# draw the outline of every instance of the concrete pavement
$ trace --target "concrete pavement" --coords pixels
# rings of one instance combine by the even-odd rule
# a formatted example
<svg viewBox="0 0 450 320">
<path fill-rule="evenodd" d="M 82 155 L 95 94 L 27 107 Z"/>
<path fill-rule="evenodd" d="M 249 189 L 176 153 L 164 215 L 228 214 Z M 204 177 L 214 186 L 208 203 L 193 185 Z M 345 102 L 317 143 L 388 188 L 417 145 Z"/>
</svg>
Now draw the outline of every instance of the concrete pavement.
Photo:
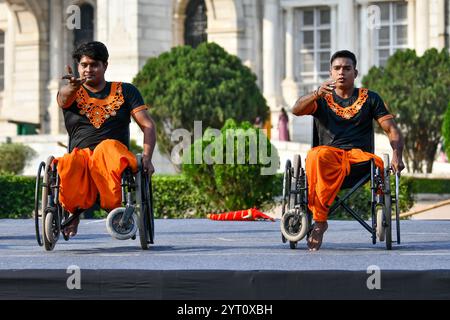
<svg viewBox="0 0 450 320">
<path fill-rule="evenodd" d="M 149 251 L 142 251 L 137 240 L 120 241 L 112 239 L 106 231 L 104 220 L 82 220 L 79 229 L 79 234 L 67 243 L 61 238 L 53 252 L 47 252 L 36 244 L 33 220 L 0 220 L 0 270 L 25 269 L 64 269 L 73 264 L 85 269 L 142 269 L 157 270 L 192 269 L 261 270 L 365 270 L 373 263 L 383 269 L 396 270 L 417 270 L 450 269 L 450 221 L 402 221 L 402 243 L 390 251 L 386 251 L 384 242 L 372 246 L 370 234 L 355 221 L 330 221 L 328 230 L 325 235 L 322 249 L 316 253 L 307 252 L 305 239 L 299 243 L 298 249 L 292 251 L 288 245 L 281 242 L 279 222 L 236 222 L 212 221 L 204 219 L 176 220 L 158 220 L 156 222 L 156 241 Z"/>
<path fill-rule="evenodd" d="M 226 300 L 357 299 L 450 299 L 450 221 L 402 221 L 402 243 L 387 251 L 383 242 L 372 245 L 369 233 L 354 221 L 330 221 L 321 251 L 308 252 L 304 239 L 295 251 L 282 243 L 278 222 L 258 222 L 212 221 L 204 219 L 186 220 L 156 220 L 156 241 L 149 251 L 142 251 L 137 240 L 115 241 L 107 234 L 104 220 L 82 220 L 77 237 L 67 242 L 61 239 L 53 252 L 45 252 L 35 241 L 34 220 L 0 220 L 0 299 L 180 299 L 184 300 L 201 299 Z"/>
</svg>

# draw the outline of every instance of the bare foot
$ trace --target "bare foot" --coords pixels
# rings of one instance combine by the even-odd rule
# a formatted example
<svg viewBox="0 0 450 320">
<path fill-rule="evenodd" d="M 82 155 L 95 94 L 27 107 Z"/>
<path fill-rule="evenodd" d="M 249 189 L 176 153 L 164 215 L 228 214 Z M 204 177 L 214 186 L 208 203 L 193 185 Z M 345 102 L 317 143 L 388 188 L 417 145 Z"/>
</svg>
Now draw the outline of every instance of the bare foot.
<svg viewBox="0 0 450 320">
<path fill-rule="evenodd" d="M 323 237 L 324 232 L 328 229 L 328 225 L 326 221 L 324 222 L 315 222 L 313 226 L 313 229 L 310 236 L 307 241 L 307 244 L 310 251 L 316 251 L 320 249 L 322 243 Z"/>
<path fill-rule="evenodd" d="M 77 230 L 80 219 L 79 215 L 73 219 L 71 223 L 64 228 L 64 234 L 68 237 L 73 237 L 77 234 Z M 71 216 L 70 214 L 69 218 Z"/>
</svg>

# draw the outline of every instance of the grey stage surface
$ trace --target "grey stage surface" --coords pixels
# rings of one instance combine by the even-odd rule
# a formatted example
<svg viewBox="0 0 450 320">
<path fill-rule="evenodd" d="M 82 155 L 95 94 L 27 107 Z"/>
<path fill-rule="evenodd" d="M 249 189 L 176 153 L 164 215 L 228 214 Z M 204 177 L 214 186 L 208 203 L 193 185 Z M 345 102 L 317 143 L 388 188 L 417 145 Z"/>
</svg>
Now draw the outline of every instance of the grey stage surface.
<svg viewBox="0 0 450 320">
<path fill-rule="evenodd" d="M 58 291 L 58 280 L 62 283 L 66 294 L 73 296 L 75 291 L 69 291 L 65 285 L 68 267 L 74 265 L 79 267 L 84 278 L 84 297 L 121 297 L 121 290 L 106 290 L 110 286 L 134 288 L 128 297 L 161 299 L 166 298 L 209 298 L 218 299 L 226 297 L 279 299 L 308 297 L 349 298 L 450 298 L 450 221 L 402 221 L 402 244 L 394 245 L 393 251 L 386 251 L 384 243 L 372 245 L 369 233 L 355 221 L 330 221 L 322 249 L 317 252 L 307 252 L 305 239 L 301 241 L 296 250 L 290 250 L 288 244 L 282 244 L 278 222 L 225 222 L 200 220 L 156 220 L 155 244 L 147 251 L 141 251 L 138 240 L 114 241 L 106 231 L 104 220 L 82 220 L 76 237 L 66 243 L 61 237 L 53 252 L 46 252 L 35 240 L 33 220 L 0 220 L 0 298 L 31 297 L 53 298 L 57 296 L 50 289 Z M 367 290 L 368 266 L 378 266 L 382 281 L 382 290 Z M 321 290 L 303 290 L 298 286 L 318 281 L 322 281 Z M 234 289 L 239 295 L 231 295 Z M 66 297 L 63 292 L 58 297 Z M 50 290 L 41 290 L 47 286 Z M 78 291 L 76 297 L 82 297 Z"/>
</svg>

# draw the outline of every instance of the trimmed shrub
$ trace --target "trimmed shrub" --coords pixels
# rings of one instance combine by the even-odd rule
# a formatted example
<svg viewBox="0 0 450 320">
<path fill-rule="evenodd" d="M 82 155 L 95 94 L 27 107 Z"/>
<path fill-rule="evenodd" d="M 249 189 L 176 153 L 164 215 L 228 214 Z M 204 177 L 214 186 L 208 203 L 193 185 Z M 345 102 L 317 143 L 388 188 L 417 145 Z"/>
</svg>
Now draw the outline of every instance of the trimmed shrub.
<svg viewBox="0 0 450 320">
<path fill-rule="evenodd" d="M 444 194 L 450 194 L 450 179 L 437 179 L 417 178 L 412 178 L 413 184 L 413 193 L 423 193 Z"/>
<path fill-rule="evenodd" d="M 30 218 L 34 209 L 34 200 L 35 178 L 11 175 L 12 174 L 0 174 L 0 218 Z"/>
<path fill-rule="evenodd" d="M 20 174 L 23 170 L 28 160 L 34 157 L 37 153 L 30 147 L 22 144 L 16 143 L 5 143 L 0 145 L 0 172 L 4 172 L 14 174 Z"/>
<path fill-rule="evenodd" d="M 260 207 L 265 203 L 272 201 L 275 182 L 275 172 L 279 165 L 279 158 L 276 149 L 270 142 L 261 130 L 255 128 L 248 122 L 244 122 L 238 125 L 234 120 L 228 119 L 221 131 L 208 129 L 202 138 L 195 141 L 183 158 L 183 172 L 200 193 L 205 195 L 213 206 L 216 212 L 245 209 L 253 207 Z M 273 173 L 268 167 L 274 168 Z"/>
<path fill-rule="evenodd" d="M 154 203 L 154 212 L 156 218 L 184 218 L 205 217 L 212 209 L 204 195 L 198 192 L 184 176 L 163 176 L 157 175 L 152 178 Z M 35 177 L 29 177 L 8 175 L 0 175 L 0 218 L 31 218 L 34 208 Z M 102 210 L 97 210 L 92 213 L 94 218 L 103 218 L 108 214 Z"/>
</svg>

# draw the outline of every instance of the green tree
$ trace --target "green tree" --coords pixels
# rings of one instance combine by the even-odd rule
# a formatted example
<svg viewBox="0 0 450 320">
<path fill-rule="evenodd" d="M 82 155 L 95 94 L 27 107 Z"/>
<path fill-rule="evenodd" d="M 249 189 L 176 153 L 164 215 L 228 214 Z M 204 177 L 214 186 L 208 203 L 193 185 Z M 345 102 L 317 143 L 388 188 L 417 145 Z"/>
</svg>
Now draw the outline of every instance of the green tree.
<svg viewBox="0 0 450 320">
<path fill-rule="evenodd" d="M 27 162 L 37 154 L 31 147 L 18 143 L 5 143 L 0 145 L 0 172 L 5 172 L 15 174 L 20 174 L 23 170 Z"/>
<path fill-rule="evenodd" d="M 171 51 L 149 59 L 133 81 L 142 94 L 146 104 L 151 106 L 150 113 L 157 126 L 157 133 L 158 145 L 162 153 L 169 154 L 176 143 L 171 141 L 172 131 L 181 127 L 193 133 L 194 121 L 202 121 L 203 132 L 208 127 L 221 129 L 226 119 L 233 118 L 240 122 L 246 120 L 252 122 L 259 116 L 264 120 L 269 115 L 269 110 L 265 100 L 256 84 L 256 77 L 248 67 L 244 66 L 238 57 L 229 54 L 221 47 L 214 43 L 203 43 L 194 49 L 189 46 L 174 47 Z"/>
<path fill-rule="evenodd" d="M 450 100 L 450 55 L 446 49 L 439 51 L 433 48 L 426 51 L 423 56 L 417 57 L 415 50 L 398 51 L 389 58 L 385 67 L 372 67 L 363 80 L 363 85 L 379 93 L 395 116 L 405 139 L 405 150 L 404 154 L 408 170 L 414 172 L 423 172 L 423 167 L 426 163 L 426 172 L 431 173 L 438 145 L 441 138 L 441 130 L 445 111 Z"/>
<path fill-rule="evenodd" d="M 442 129 L 443 140 L 444 144 L 445 151 L 447 155 L 447 156 L 450 160 L 450 102 L 445 113 L 444 118 Z"/>
<path fill-rule="evenodd" d="M 279 157 L 276 149 L 262 131 L 253 127 L 249 122 L 244 122 L 238 125 L 234 120 L 228 119 L 221 131 L 208 128 L 202 139 L 198 139 L 190 146 L 190 151 L 184 154 L 183 172 L 191 183 L 199 190 L 200 194 L 204 194 L 217 212 L 228 210 L 235 210 L 259 207 L 272 201 L 273 195 L 278 192 L 280 187 L 275 174 L 279 166 Z"/>
</svg>

